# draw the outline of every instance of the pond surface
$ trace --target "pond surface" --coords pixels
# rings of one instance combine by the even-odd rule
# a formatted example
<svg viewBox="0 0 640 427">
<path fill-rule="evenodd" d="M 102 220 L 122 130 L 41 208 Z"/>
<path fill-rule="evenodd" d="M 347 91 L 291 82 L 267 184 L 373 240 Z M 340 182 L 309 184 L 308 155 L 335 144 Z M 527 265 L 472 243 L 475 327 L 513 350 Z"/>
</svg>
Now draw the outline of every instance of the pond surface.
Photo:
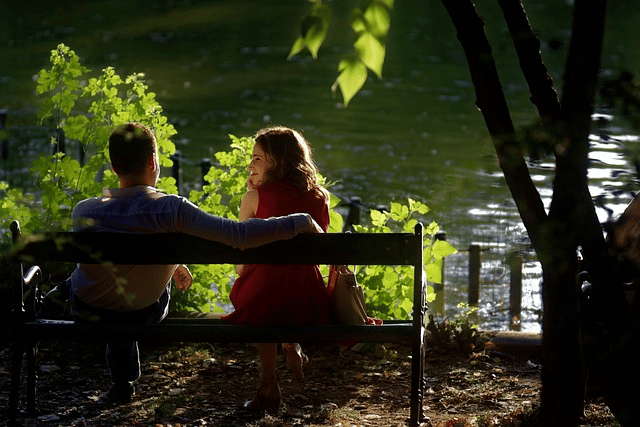
<svg viewBox="0 0 640 427">
<path fill-rule="evenodd" d="M 101 1 L 33 2 L 34 8 L 27 12 L 20 1 L 10 0 L 0 18 L 0 42 L 3 58 L 0 62 L 0 108 L 8 109 L 8 131 L 35 125 L 34 75 L 48 64 L 49 51 L 62 41 L 79 54 L 84 64 L 95 71 L 111 65 L 122 75 L 142 71 L 179 133 L 174 140 L 184 157 L 183 192 L 199 181 L 199 160 L 229 146 L 229 134 L 246 137 L 268 124 L 281 124 L 301 129 L 314 147 L 314 155 L 323 175 L 338 183 L 331 189 L 344 197 L 359 196 L 367 207 L 412 198 L 423 201 L 433 209 L 424 221 L 436 220 L 460 253 L 448 258 L 446 277 L 446 312 L 449 317 L 457 314 L 456 304 L 467 301 L 468 247 L 475 242 L 483 247 L 479 319 L 483 327 L 508 328 L 509 270 L 505 259 L 511 251 L 524 251 L 524 273 L 522 330 L 539 330 L 540 296 L 540 271 L 500 171 L 481 115 L 474 106 L 475 98 L 464 55 L 443 6 L 438 1 L 398 0 L 394 9 L 382 80 L 372 77 L 346 110 L 330 89 L 337 75 L 337 64 L 342 54 L 349 53 L 348 12 L 355 2 L 333 2 L 334 22 L 328 39 L 315 62 L 306 53 L 286 61 L 308 2 L 300 0 L 272 1 L 231 0 L 205 1 Z M 620 213 L 635 190 L 635 173 L 628 159 L 638 143 L 632 123 L 618 114 L 599 107 L 594 127 L 591 177 L 592 193 L 606 209 L 598 210 L 603 220 Z M 500 12 L 492 2 L 476 2 L 483 16 L 516 127 L 531 125 L 537 118 Z M 570 35 L 571 5 L 553 0 L 538 0 L 525 3 L 533 27 L 540 36 L 545 62 L 560 91 L 564 63 Z M 639 63 L 640 7 L 630 0 L 625 0 L 611 10 L 603 60 L 603 78 L 615 78 L 621 70 L 636 71 Z M 531 162 L 531 172 L 546 203 L 551 195 L 552 160 Z"/>
</svg>

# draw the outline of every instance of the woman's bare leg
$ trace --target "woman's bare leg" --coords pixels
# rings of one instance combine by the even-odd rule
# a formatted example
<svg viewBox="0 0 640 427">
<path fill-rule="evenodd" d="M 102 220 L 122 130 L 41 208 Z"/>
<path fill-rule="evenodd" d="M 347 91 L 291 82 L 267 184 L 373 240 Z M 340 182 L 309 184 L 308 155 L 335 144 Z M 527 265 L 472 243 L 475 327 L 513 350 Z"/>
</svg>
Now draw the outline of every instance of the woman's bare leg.
<svg viewBox="0 0 640 427">
<path fill-rule="evenodd" d="M 277 369 L 276 365 L 277 353 L 277 343 L 260 343 L 256 344 L 261 366 L 261 385 L 277 384 Z"/>
<path fill-rule="evenodd" d="M 244 405 L 246 408 L 253 411 L 261 411 L 265 410 L 270 413 L 276 413 L 281 403 L 281 394 L 278 383 L 276 369 L 277 347 L 277 343 L 261 343 L 256 344 L 261 366 L 261 374 L 260 385 L 253 400 Z"/>
<path fill-rule="evenodd" d="M 304 376 L 303 367 L 307 365 L 309 361 L 308 357 L 302 352 L 301 346 L 297 343 L 283 343 L 282 347 L 286 357 L 288 367 L 292 372 L 295 378 L 299 381 L 304 381 Z"/>
</svg>

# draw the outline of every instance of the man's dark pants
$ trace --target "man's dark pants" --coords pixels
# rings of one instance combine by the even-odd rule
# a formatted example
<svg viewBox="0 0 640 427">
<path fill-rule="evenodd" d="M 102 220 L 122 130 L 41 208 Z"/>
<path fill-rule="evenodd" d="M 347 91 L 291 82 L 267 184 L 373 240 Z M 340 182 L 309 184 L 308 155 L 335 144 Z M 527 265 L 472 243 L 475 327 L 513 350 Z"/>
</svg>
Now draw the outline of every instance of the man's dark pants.
<svg viewBox="0 0 640 427">
<path fill-rule="evenodd" d="M 101 309 L 88 305 L 75 296 L 71 294 L 71 310 L 75 321 L 83 323 L 90 322 L 117 324 L 156 324 L 163 320 L 168 313 L 170 296 L 170 286 L 168 285 L 158 301 L 150 306 L 139 310 L 127 312 L 119 312 Z M 107 341 L 106 346 L 106 359 L 111 378 L 113 383 L 131 382 L 137 380 L 141 373 L 137 341 Z"/>
</svg>

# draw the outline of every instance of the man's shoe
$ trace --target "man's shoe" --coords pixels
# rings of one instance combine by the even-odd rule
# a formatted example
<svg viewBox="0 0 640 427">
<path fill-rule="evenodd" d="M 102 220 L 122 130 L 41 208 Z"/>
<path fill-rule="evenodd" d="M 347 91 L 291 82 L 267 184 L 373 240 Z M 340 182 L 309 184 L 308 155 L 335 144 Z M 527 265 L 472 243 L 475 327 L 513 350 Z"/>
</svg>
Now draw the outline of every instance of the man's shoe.
<svg viewBox="0 0 640 427">
<path fill-rule="evenodd" d="M 132 397 L 135 393 L 135 388 L 133 382 L 126 381 L 124 382 L 117 382 L 113 384 L 109 392 L 109 397 L 112 402 L 119 403 L 129 403 L 132 401 Z"/>
</svg>

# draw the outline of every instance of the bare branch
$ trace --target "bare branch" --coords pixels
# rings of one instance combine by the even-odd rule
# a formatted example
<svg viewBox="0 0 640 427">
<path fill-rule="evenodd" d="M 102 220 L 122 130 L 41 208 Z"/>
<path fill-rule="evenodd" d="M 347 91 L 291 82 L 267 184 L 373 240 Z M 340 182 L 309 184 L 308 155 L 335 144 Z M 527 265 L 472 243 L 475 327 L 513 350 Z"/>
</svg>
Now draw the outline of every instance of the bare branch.
<svg viewBox="0 0 640 427">
<path fill-rule="evenodd" d="M 540 42 L 532 29 L 521 0 L 499 0 L 506 22 L 512 37 L 522 71 L 530 89 L 532 103 L 537 107 L 540 116 L 545 126 L 553 126 L 556 121 L 560 119 L 561 108 L 559 98 L 554 86 L 552 78 L 549 74 L 541 56 Z"/>
<path fill-rule="evenodd" d="M 547 218 L 541 198 L 532 180 L 520 148 L 507 104 L 498 75 L 491 49 L 484 30 L 484 23 L 471 1 L 449 0 L 441 0 L 447 10 L 457 31 L 457 36 L 466 54 L 476 94 L 476 104 L 483 115 L 497 153 L 499 162 L 509 188 L 534 247 L 540 248 L 541 226 Z"/>
</svg>

